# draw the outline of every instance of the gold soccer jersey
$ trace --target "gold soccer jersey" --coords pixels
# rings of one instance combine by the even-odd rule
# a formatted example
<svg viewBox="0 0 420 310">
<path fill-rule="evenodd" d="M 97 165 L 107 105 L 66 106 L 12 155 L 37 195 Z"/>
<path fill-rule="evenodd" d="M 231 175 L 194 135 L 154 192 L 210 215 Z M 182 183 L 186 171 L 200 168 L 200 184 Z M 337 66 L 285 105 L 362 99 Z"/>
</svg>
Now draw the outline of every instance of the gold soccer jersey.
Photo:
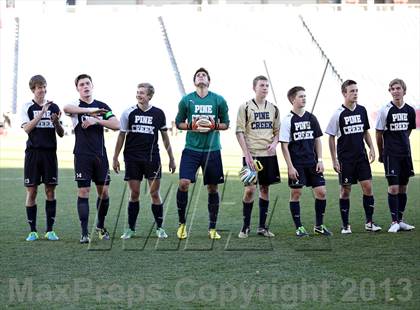
<svg viewBox="0 0 420 310">
<path fill-rule="evenodd" d="M 253 98 L 239 107 L 236 126 L 236 133 L 243 132 L 247 146 L 252 156 L 257 156 L 261 157 L 274 155 L 267 152 L 267 146 L 273 142 L 274 136 L 278 133 L 280 124 L 278 108 L 273 104 L 267 101 L 263 105 L 258 105 Z"/>
</svg>

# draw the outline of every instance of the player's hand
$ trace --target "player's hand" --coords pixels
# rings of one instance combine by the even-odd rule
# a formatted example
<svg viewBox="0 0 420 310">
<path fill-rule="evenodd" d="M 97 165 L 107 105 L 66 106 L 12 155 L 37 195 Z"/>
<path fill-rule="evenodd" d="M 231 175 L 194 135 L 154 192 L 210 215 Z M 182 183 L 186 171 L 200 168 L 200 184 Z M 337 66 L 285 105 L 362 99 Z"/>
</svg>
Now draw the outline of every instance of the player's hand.
<svg viewBox="0 0 420 310">
<path fill-rule="evenodd" d="M 373 148 L 371 150 L 370 148 L 369 155 L 369 162 L 372 163 L 375 161 L 375 152 Z"/>
<path fill-rule="evenodd" d="M 119 159 L 115 159 L 114 157 L 113 162 L 113 170 L 118 174 L 120 171 L 120 164 L 118 160 Z"/>
<path fill-rule="evenodd" d="M 295 181 L 298 180 L 299 176 L 299 175 L 296 169 L 293 166 L 288 168 L 288 176 L 291 180 Z"/>
<path fill-rule="evenodd" d="M 249 152 L 245 155 L 245 160 L 246 164 L 250 169 L 254 171 L 256 170 L 255 168 L 254 161 L 252 157 Z"/>
<path fill-rule="evenodd" d="M 339 161 L 336 159 L 334 160 L 333 161 L 333 169 L 338 173 L 342 172 L 341 171 L 341 169 Z"/>
<path fill-rule="evenodd" d="M 47 101 L 44 105 L 43 103 L 42 109 L 42 113 L 41 113 L 42 115 L 48 110 L 51 105 L 51 103 L 54 103 L 51 101 Z"/>
<path fill-rule="evenodd" d="M 87 113 L 89 115 L 94 117 L 99 116 L 104 114 L 109 111 L 108 110 L 103 108 L 97 108 L 99 109 L 95 109 Z"/>
<path fill-rule="evenodd" d="M 267 150 L 269 155 L 272 156 L 276 154 L 276 148 L 278 144 L 278 141 L 273 141 L 271 144 L 267 145 Z"/>
<path fill-rule="evenodd" d="M 193 121 L 193 129 L 195 126 L 195 130 L 196 130 L 202 133 L 206 133 L 214 129 L 215 128 L 215 124 L 212 120 L 211 118 L 203 117 L 198 117 L 200 118 L 196 119 L 195 124 Z"/>
<path fill-rule="evenodd" d="M 172 159 L 170 159 L 169 164 L 169 170 L 172 175 L 176 170 L 176 166 L 175 161 L 172 157 Z"/>
<path fill-rule="evenodd" d="M 316 172 L 319 173 L 323 173 L 324 171 L 324 167 L 323 162 L 318 162 L 316 166 Z"/>
<path fill-rule="evenodd" d="M 95 117 L 87 117 L 84 122 L 83 120 L 82 127 L 82 128 L 86 129 L 91 126 L 94 125 L 98 124 L 99 123 L 99 119 Z"/>
<path fill-rule="evenodd" d="M 52 121 L 54 125 L 58 125 L 59 124 L 59 120 L 61 116 L 61 111 L 57 114 L 58 113 L 53 113 L 51 116 L 51 121 Z"/>
</svg>

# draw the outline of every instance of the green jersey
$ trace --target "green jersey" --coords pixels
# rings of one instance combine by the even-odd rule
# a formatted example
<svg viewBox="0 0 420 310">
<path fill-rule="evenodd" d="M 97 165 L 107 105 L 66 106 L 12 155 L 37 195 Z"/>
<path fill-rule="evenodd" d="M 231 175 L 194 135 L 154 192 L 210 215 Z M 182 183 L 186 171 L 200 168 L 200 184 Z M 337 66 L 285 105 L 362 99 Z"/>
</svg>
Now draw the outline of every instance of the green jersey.
<svg viewBox="0 0 420 310">
<path fill-rule="evenodd" d="M 216 123 L 223 123 L 229 126 L 228 106 L 224 98 L 217 94 L 209 91 L 207 95 L 203 99 L 195 92 L 185 95 L 181 100 L 178 107 L 178 113 L 175 120 L 177 126 L 182 122 L 187 122 L 191 124 L 193 117 L 207 116 L 213 118 Z M 213 130 L 206 133 L 191 131 L 187 132 L 185 148 L 197 151 L 215 151 L 221 149 L 220 138 L 220 134 L 218 130 Z"/>
</svg>

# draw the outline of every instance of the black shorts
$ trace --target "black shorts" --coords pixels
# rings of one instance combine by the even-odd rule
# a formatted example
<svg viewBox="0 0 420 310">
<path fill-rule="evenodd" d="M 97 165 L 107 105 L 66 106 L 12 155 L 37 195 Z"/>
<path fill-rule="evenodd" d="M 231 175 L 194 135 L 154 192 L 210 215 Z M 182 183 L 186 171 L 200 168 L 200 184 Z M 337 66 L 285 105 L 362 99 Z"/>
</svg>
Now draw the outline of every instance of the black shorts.
<svg viewBox="0 0 420 310">
<path fill-rule="evenodd" d="M 384 156 L 384 161 L 385 173 L 389 186 L 394 185 L 407 185 L 410 177 L 414 176 L 414 170 L 412 161 L 412 157 L 397 157 L 387 155 L 389 156 Z"/>
<path fill-rule="evenodd" d="M 29 187 L 37 186 L 43 183 L 46 185 L 58 185 L 58 167 L 56 151 L 54 150 L 25 150 L 24 173 L 24 186 Z"/>
<path fill-rule="evenodd" d="M 312 167 L 295 167 L 299 175 L 299 177 L 297 181 L 291 180 L 289 177 L 288 181 L 289 187 L 294 188 L 301 188 L 304 186 L 309 187 L 313 187 L 313 188 L 321 186 L 325 186 L 325 180 L 323 174 L 324 173 L 320 173 L 316 172 L 316 165 Z"/>
<path fill-rule="evenodd" d="M 91 180 L 97 185 L 109 185 L 110 181 L 110 176 L 109 165 L 107 156 L 88 155 L 82 154 L 75 154 L 74 160 L 75 174 L 75 179 L 78 183 L 78 188 L 85 187 L 90 187 Z"/>
<path fill-rule="evenodd" d="M 269 185 L 279 183 L 281 182 L 279 169 L 277 157 L 276 155 L 272 156 L 260 157 L 256 156 L 252 158 L 259 160 L 263 167 L 263 169 L 259 172 L 258 173 L 258 184 L 261 185 Z M 246 164 L 245 158 L 243 156 L 242 163 L 244 167 Z"/>
<path fill-rule="evenodd" d="M 355 184 L 359 181 L 371 180 L 372 178 L 371 168 L 368 159 L 364 159 L 362 160 L 348 163 L 340 162 L 341 174 L 340 172 L 338 176 L 340 185 L 348 185 Z"/>
<path fill-rule="evenodd" d="M 151 161 L 131 161 L 125 162 L 125 176 L 124 181 L 133 180 L 138 180 L 142 182 L 143 176 L 147 179 L 151 180 L 156 179 L 161 179 L 161 165 L 160 158 L 156 158 L 155 160 Z"/>
<path fill-rule="evenodd" d="M 182 153 L 180 166 L 180 170 L 179 179 L 187 179 L 194 183 L 195 183 L 197 170 L 201 167 L 203 172 L 203 179 L 204 185 L 211 184 L 217 184 L 224 183 L 224 179 L 223 168 L 220 150 L 217 151 L 203 152 L 194 151 L 189 149 L 184 149 Z"/>
</svg>

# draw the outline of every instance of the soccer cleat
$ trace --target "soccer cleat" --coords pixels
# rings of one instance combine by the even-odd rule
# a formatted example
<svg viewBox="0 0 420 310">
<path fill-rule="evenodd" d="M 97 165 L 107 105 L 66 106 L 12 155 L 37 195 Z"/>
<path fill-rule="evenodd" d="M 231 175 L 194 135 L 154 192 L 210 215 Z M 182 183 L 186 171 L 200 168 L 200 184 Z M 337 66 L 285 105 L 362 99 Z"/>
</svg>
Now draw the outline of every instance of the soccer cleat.
<svg viewBox="0 0 420 310">
<path fill-rule="evenodd" d="M 26 241 L 34 241 L 38 239 L 39 239 L 38 233 L 36 232 L 30 232 L 27 238 L 26 237 Z"/>
<path fill-rule="evenodd" d="M 135 234 L 135 231 L 130 229 L 131 228 L 129 228 L 125 230 L 123 234 L 120 238 L 125 240 L 128 239 L 132 238 Z"/>
<path fill-rule="evenodd" d="M 351 226 L 349 225 L 345 226 L 347 227 L 342 227 L 341 232 L 341 234 L 350 234 L 352 233 L 351 228 Z"/>
<path fill-rule="evenodd" d="M 317 234 L 325 236 L 331 236 L 332 234 L 326 227 L 325 225 L 321 225 L 319 226 L 314 226 L 314 233 Z"/>
<path fill-rule="evenodd" d="M 214 240 L 221 239 L 221 236 L 217 233 L 216 229 L 210 229 L 208 233 L 209 238 Z"/>
<path fill-rule="evenodd" d="M 45 237 L 47 239 L 52 241 L 56 241 L 60 239 L 59 238 L 54 231 L 48 231 L 50 232 L 46 232 Z"/>
<path fill-rule="evenodd" d="M 397 233 L 400 229 L 400 224 L 397 222 L 392 222 L 390 228 L 389 227 L 388 232 L 393 233 Z"/>
<path fill-rule="evenodd" d="M 186 239 L 187 237 L 186 224 L 179 224 L 179 226 L 177 232 L 177 237 L 180 239 Z"/>
<path fill-rule="evenodd" d="M 300 226 L 296 231 L 296 236 L 301 237 L 309 236 L 308 232 L 306 230 L 303 226 Z"/>
<path fill-rule="evenodd" d="M 405 231 L 411 231 L 411 230 L 415 229 L 415 226 L 410 225 L 402 221 L 400 221 L 399 224 L 400 230 Z"/>
<path fill-rule="evenodd" d="M 90 239 L 89 235 L 81 235 L 80 243 L 83 244 L 90 243 L 91 240 Z"/>
<path fill-rule="evenodd" d="M 369 222 L 365 224 L 365 230 L 367 231 L 376 232 L 381 231 L 382 228 L 379 226 L 378 226 L 373 222 Z"/>
<path fill-rule="evenodd" d="M 168 238 L 168 236 L 164 230 L 163 228 L 159 228 L 156 230 L 156 234 L 159 239 L 164 239 Z"/>
<path fill-rule="evenodd" d="M 262 236 L 269 237 L 274 237 L 275 235 L 266 228 L 264 227 L 259 227 L 257 230 L 257 234 Z"/>
<path fill-rule="evenodd" d="M 239 233 L 238 236 L 238 238 L 245 239 L 243 238 L 248 238 L 250 230 L 250 228 L 248 227 L 243 227 Z"/>
<path fill-rule="evenodd" d="M 99 239 L 102 240 L 110 240 L 110 237 L 108 231 L 107 232 L 106 228 L 100 228 L 96 227 L 95 229 L 98 234 Z"/>
</svg>

